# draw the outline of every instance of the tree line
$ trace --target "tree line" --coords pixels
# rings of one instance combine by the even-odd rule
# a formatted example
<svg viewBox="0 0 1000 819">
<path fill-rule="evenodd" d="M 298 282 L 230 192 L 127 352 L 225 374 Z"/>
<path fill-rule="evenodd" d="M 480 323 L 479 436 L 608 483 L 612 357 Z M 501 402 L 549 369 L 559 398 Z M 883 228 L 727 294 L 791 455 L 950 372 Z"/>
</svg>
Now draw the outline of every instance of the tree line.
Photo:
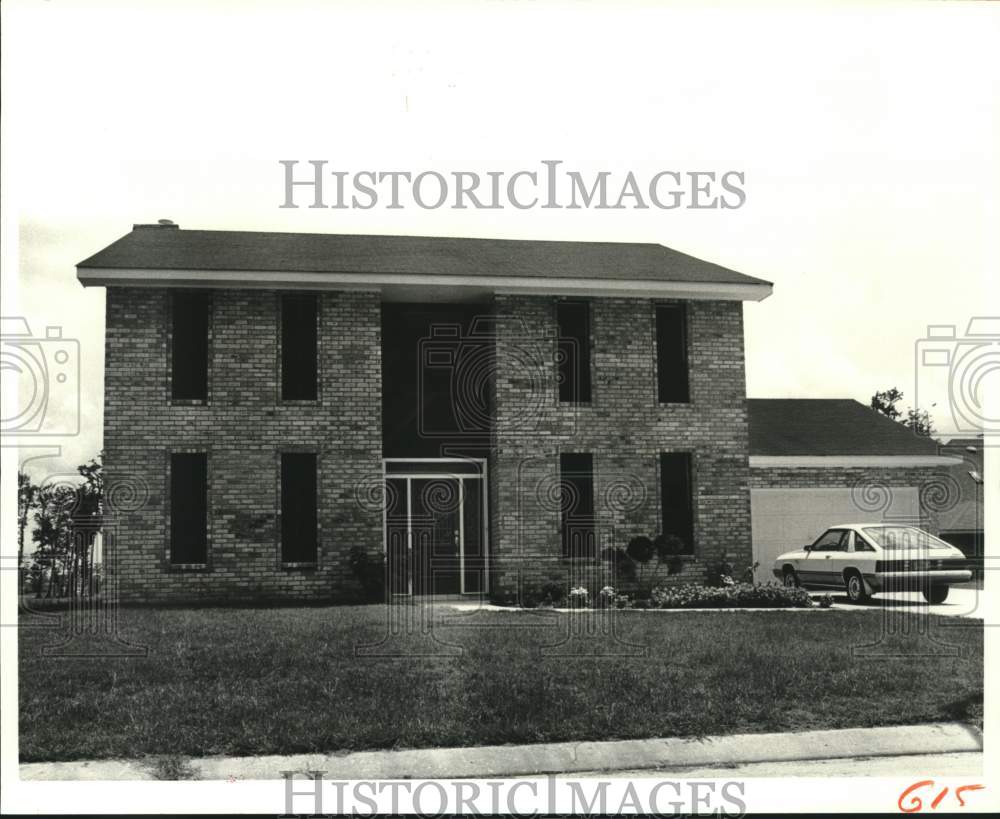
<svg viewBox="0 0 1000 819">
<path fill-rule="evenodd" d="M 76 468 L 81 478 L 78 484 L 64 481 L 35 484 L 27 473 L 18 469 L 18 569 L 22 593 L 32 594 L 37 598 L 91 596 L 99 592 L 101 581 L 101 566 L 98 558 L 97 525 L 86 523 L 99 518 L 102 512 L 104 493 L 103 453 Z M 36 545 L 25 563 L 25 542 L 30 529 L 30 540 Z"/>
<path fill-rule="evenodd" d="M 928 410 L 915 407 L 908 408 L 904 416 L 897 406 L 905 396 L 901 391 L 894 387 L 884 391 L 877 391 L 871 398 L 870 405 L 872 409 L 909 428 L 917 435 L 929 437 L 934 435 L 936 431 L 933 420 Z"/>
</svg>

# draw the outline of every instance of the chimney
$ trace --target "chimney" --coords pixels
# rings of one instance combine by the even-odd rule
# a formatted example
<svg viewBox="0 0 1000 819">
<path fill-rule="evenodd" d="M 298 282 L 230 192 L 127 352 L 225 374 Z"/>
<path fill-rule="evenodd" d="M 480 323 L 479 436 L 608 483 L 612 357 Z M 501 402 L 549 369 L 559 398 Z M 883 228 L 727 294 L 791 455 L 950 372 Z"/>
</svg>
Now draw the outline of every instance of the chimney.
<svg viewBox="0 0 1000 819">
<path fill-rule="evenodd" d="M 156 224 L 133 224 L 133 230 L 144 229 L 179 229 L 179 226 L 170 219 L 159 219 Z"/>
</svg>

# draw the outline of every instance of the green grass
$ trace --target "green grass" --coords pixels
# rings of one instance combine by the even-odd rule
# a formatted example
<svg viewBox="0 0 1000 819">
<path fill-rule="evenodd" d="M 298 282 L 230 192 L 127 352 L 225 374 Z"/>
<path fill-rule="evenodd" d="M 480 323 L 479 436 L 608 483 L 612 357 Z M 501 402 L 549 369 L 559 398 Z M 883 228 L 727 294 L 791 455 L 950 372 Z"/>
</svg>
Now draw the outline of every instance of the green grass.
<svg viewBox="0 0 1000 819">
<path fill-rule="evenodd" d="M 605 613 L 486 612 L 447 616 L 433 633 L 462 655 L 440 656 L 447 649 L 428 636 L 410 635 L 384 645 L 384 651 L 426 652 L 422 657 L 358 657 L 355 646 L 376 641 L 386 632 L 385 606 L 276 609 L 126 609 L 121 612 L 123 632 L 131 642 L 148 646 L 148 658 L 54 658 L 39 656 L 45 630 L 20 629 L 20 748 L 22 761 L 120 757 L 280 754 L 364 749 L 723 734 L 980 719 L 983 693 L 983 634 L 979 622 L 931 620 L 931 636 L 961 648 L 959 657 L 858 658 L 850 648 L 878 640 L 883 620 L 876 611 L 742 612 L 616 612 L 615 634 L 576 640 L 555 649 L 571 623 L 599 625 Z M 911 631 L 885 644 L 912 653 L 941 646 Z M 647 656 L 591 656 L 622 651 L 621 641 L 647 647 Z"/>
</svg>

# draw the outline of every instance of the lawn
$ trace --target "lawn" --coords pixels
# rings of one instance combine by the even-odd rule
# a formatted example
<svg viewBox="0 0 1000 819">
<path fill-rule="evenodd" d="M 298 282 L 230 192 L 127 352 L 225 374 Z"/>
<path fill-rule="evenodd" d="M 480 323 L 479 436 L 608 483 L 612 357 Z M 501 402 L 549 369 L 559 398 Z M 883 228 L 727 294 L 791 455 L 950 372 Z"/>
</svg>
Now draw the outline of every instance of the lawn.
<svg viewBox="0 0 1000 819">
<path fill-rule="evenodd" d="M 903 658 L 854 656 L 850 647 L 877 642 L 883 623 L 877 611 L 585 612 L 570 614 L 496 611 L 446 615 L 430 634 L 401 635 L 375 650 L 389 656 L 357 656 L 356 646 L 377 642 L 386 632 L 386 606 L 264 609 L 126 609 L 121 612 L 123 633 L 130 642 L 148 646 L 147 658 L 54 658 L 39 656 L 45 630 L 20 629 L 20 748 L 22 761 L 162 755 L 248 755 L 390 748 L 701 735 L 982 719 L 983 635 L 980 622 L 931 619 L 933 641 L 911 629 L 888 640 L 884 647 L 911 653 Z M 564 641 L 569 629 L 584 625 L 612 627 L 613 632 Z M 960 648 L 959 657 L 926 656 L 944 642 Z M 634 656 L 625 643 L 645 647 L 646 656 Z"/>
</svg>

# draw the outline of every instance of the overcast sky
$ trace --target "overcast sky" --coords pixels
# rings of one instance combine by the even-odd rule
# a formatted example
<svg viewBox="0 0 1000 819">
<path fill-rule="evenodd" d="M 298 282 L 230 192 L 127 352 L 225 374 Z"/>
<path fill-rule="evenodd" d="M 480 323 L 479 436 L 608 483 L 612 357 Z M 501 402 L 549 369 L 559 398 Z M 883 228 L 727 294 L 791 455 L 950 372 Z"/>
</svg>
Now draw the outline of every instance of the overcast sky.
<svg viewBox="0 0 1000 819">
<path fill-rule="evenodd" d="M 656 242 L 775 283 L 772 297 L 745 307 L 748 393 L 752 397 L 851 397 L 866 402 L 875 390 L 898 385 L 909 403 L 916 385 L 914 348 L 929 324 L 955 324 L 961 335 L 970 316 L 1000 312 L 1000 298 L 987 292 L 987 274 L 997 269 L 998 184 L 998 16 L 992 4 L 845 4 L 838 8 L 637 5 L 584 3 L 485 2 L 423 7 L 329 4 L 113 3 L 20 2 L 4 4 L 4 315 L 24 315 L 36 336 L 52 324 L 80 343 L 82 429 L 44 469 L 57 471 L 91 457 L 101 446 L 103 289 L 82 289 L 73 266 L 140 223 L 168 217 L 186 228 L 443 235 L 485 237 Z M 537 170 L 542 159 L 558 159 L 580 172 L 742 171 L 747 203 L 737 210 L 308 210 L 282 210 L 282 159 L 325 159 L 338 170 Z M 933 414 L 940 430 L 954 428 L 941 391 Z"/>
</svg>

